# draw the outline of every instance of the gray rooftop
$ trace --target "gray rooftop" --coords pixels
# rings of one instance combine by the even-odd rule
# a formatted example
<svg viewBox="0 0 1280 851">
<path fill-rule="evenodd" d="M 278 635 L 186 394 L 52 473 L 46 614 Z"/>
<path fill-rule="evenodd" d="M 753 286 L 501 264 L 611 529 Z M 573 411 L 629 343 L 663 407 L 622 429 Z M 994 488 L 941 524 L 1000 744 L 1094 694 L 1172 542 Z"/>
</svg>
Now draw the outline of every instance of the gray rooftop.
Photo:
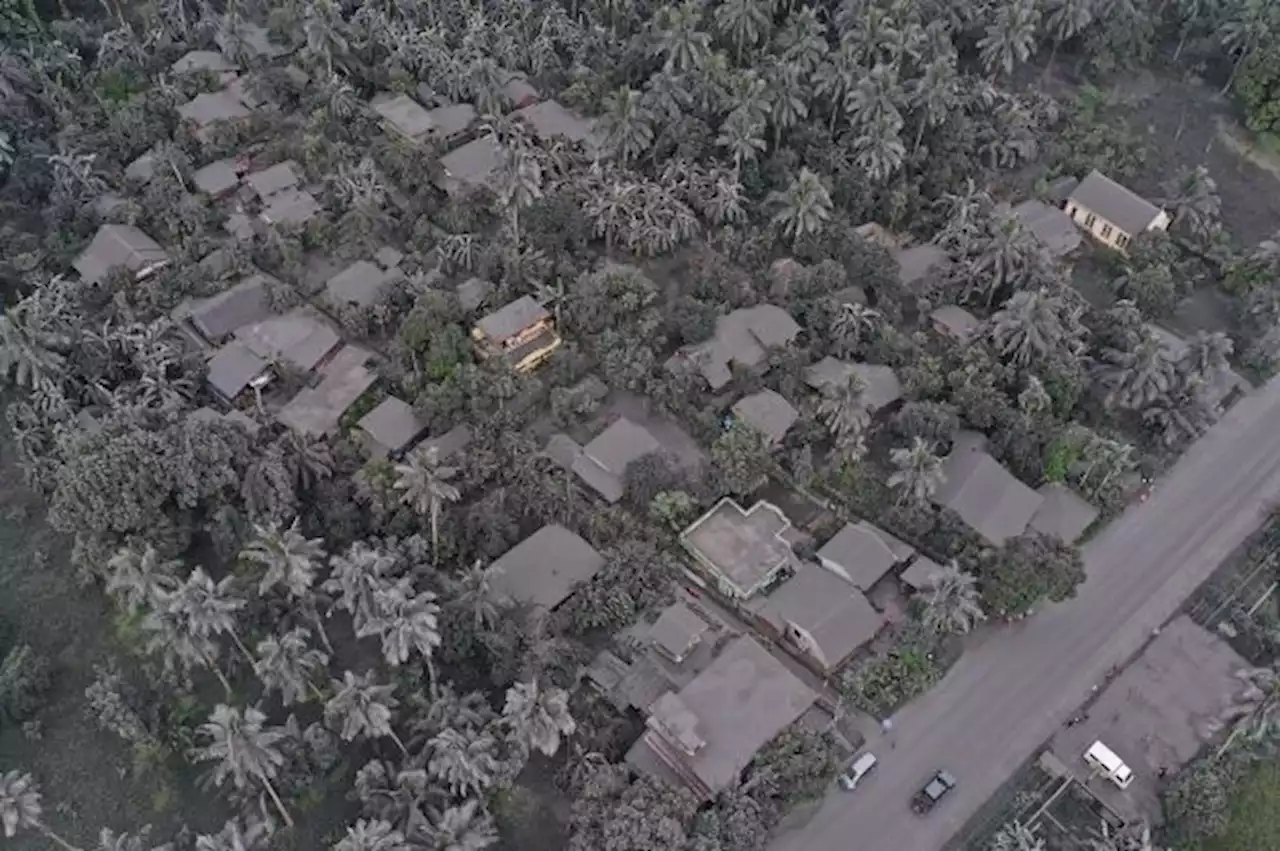
<svg viewBox="0 0 1280 851">
<path fill-rule="evenodd" d="M 789 624 L 803 631 L 812 644 L 802 647 L 828 670 L 838 665 L 857 649 L 875 637 L 884 624 L 884 617 L 873 608 L 863 593 L 832 572 L 809 564 L 762 599 L 757 611 L 782 632 Z"/>
<path fill-rule="evenodd" d="M 154 176 L 157 165 L 157 160 L 154 149 L 144 153 L 131 162 L 124 170 L 125 177 L 135 181 L 144 182 L 150 181 Z"/>
<path fill-rule="evenodd" d="M 781 308 L 767 303 L 737 310 L 718 319 L 713 338 L 694 348 L 689 354 L 713 389 L 720 389 L 731 380 L 731 363 L 746 368 L 758 366 L 765 361 L 769 350 L 784 347 L 795 339 L 801 329 L 791 316 Z"/>
<path fill-rule="evenodd" d="M 483 317 L 477 322 L 477 326 L 489 342 L 498 345 L 517 335 L 531 326 L 550 317 L 549 311 L 530 296 L 522 296 L 493 312 Z"/>
<path fill-rule="evenodd" d="M 981 323 L 974 315 L 965 309 L 955 305 L 943 305 L 932 312 L 931 317 L 937 327 L 945 329 L 947 333 L 961 341 L 967 341 L 979 327 Z"/>
<path fill-rule="evenodd" d="M 204 72 L 219 74 L 236 71 L 236 67 L 219 52 L 203 50 L 194 50 L 185 54 L 173 63 L 171 67 L 172 72 L 176 74 L 184 74 Z"/>
<path fill-rule="evenodd" d="M 494 562 L 495 574 L 491 583 L 495 596 L 501 600 L 553 609 L 568 597 L 577 583 L 590 580 L 604 565 L 604 558 L 584 539 L 562 526 L 554 524 L 545 526 L 518 544 Z"/>
<path fill-rule="evenodd" d="M 318 202 L 309 191 L 298 189 L 286 189 L 271 196 L 268 200 L 268 205 L 260 214 L 263 221 L 270 223 L 289 224 L 304 224 L 320 212 L 321 208 Z"/>
<path fill-rule="evenodd" d="M 571 141 L 584 143 L 590 149 L 599 144 L 595 122 L 583 117 L 554 100 L 546 100 L 515 110 L 511 117 L 520 117 L 528 122 L 538 137 L 545 138 L 562 137 Z"/>
<path fill-rule="evenodd" d="M 681 765 L 697 779 L 695 793 L 708 798 L 734 783 L 757 751 L 802 715 L 816 701 L 817 694 L 751 637 L 743 636 L 731 642 L 709 666 L 677 693 L 669 693 L 652 706 L 647 731 L 626 759 L 635 764 L 634 751 L 655 748 L 655 738 L 700 745 L 693 754 L 679 753 Z M 674 747 L 658 741 L 656 747 L 670 754 Z"/>
<path fill-rule="evenodd" d="M 383 93 L 374 97 L 370 103 L 372 108 L 386 124 L 401 134 L 413 140 L 421 139 L 436 127 L 428 111 L 421 104 L 404 94 Z"/>
<path fill-rule="evenodd" d="M 942 249 L 930 242 L 897 252 L 895 256 L 899 267 L 899 282 L 905 286 L 909 286 L 922 280 L 932 272 L 948 263 L 948 254 Z"/>
<path fill-rule="evenodd" d="M 942 566 L 935 561 L 925 556 L 918 556 L 902 573 L 900 578 L 908 587 L 920 592 L 931 590 L 934 586 L 935 576 L 943 570 Z"/>
<path fill-rule="evenodd" d="M 474 311 L 483 304 L 493 288 L 492 283 L 480 278 L 472 277 L 457 286 L 456 291 L 461 305 L 466 312 Z"/>
<path fill-rule="evenodd" d="M 1022 534 L 1045 498 L 1017 479 L 985 451 L 960 449 L 952 452 L 944 462 L 945 480 L 933 498 L 934 502 L 955 511 L 964 521 L 990 543 L 999 545 L 1009 538 Z"/>
<path fill-rule="evenodd" d="M 277 414 L 278 421 L 300 434 L 317 437 L 337 433 L 342 415 L 376 382 L 377 376 L 365 366 L 371 354 L 357 346 L 344 346 L 322 370 L 322 380 L 314 387 L 304 387 Z"/>
<path fill-rule="evenodd" d="M 463 103 L 443 106 L 430 110 L 428 115 L 433 125 L 431 135 L 447 139 L 458 135 L 464 132 L 475 122 L 477 115 L 475 108 L 471 105 Z"/>
<path fill-rule="evenodd" d="M 244 326 L 267 319 L 273 315 L 268 299 L 267 286 L 271 278 L 260 273 L 246 277 L 234 286 L 213 296 L 191 302 L 185 311 L 193 326 L 210 342 L 217 342 Z"/>
<path fill-rule="evenodd" d="M 225 345 L 216 352 L 208 362 L 207 380 L 211 388 L 226 400 L 231 401 L 247 388 L 253 380 L 268 370 L 270 363 L 238 342 L 234 341 Z"/>
<path fill-rule="evenodd" d="M 288 50 L 270 41 L 267 28 L 244 19 L 234 19 L 224 15 L 214 36 L 215 42 L 223 53 L 231 57 L 236 55 L 242 47 L 251 55 L 272 58 L 284 55 Z"/>
<path fill-rule="evenodd" d="M 245 106 L 235 94 L 226 90 L 201 94 L 176 109 L 183 119 L 194 122 L 199 128 L 204 128 L 218 121 L 227 121 L 245 118 L 251 115 L 251 111 Z"/>
<path fill-rule="evenodd" d="M 167 255 L 161 246 L 139 229 L 131 225 L 107 224 L 100 227 L 89 245 L 73 262 L 73 266 L 83 280 L 89 283 L 101 283 L 115 268 L 124 268 L 136 275 L 143 275 L 168 263 Z"/>
<path fill-rule="evenodd" d="M 732 406 L 733 413 L 745 423 L 765 437 L 771 443 L 780 443 L 798 417 L 798 412 L 784 397 L 772 390 L 767 389 L 745 396 Z"/>
<path fill-rule="evenodd" d="M 677 602 L 664 609 L 652 626 L 648 630 L 648 639 L 655 646 L 677 661 L 684 658 L 710 628 L 709 624 L 683 602 Z"/>
<path fill-rule="evenodd" d="M 215 161 L 193 172 L 192 179 L 197 189 L 212 196 L 220 196 L 233 190 L 240 184 L 240 176 L 237 159 L 232 158 Z"/>
<path fill-rule="evenodd" d="M 299 307 L 282 316 L 271 318 L 239 328 L 235 332 L 235 336 L 248 348 L 264 359 L 287 362 L 306 373 L 312 370 L 342 343 L 335 330 L 307 307 Z"/>
<path fill-rule="evenodd" d="M 893 368 L 882 365 L 844 362 L 831 357 L 826 357 L 806 369 L 805 380 L 812 387 L 821 390 L 829 386 L 842 386 L 852 375 L 858 377 L 864 387 L 863 399 L 868 409 L 874 413 L 902 398 L 902 386 Z"/>
<path fill-rule="evenodd" d="M 1069 196 L 1069 202 L 1093 213 L 1130 235 L 1136 235 L 1146 230 L 1160 214 L 1160 208 L 1118 183 L 1105 176 L 1095 169 L 1081 182 Z"/>
<path fill-rule="evenodd" d="M 1030 526 L 1043 534 L 1057 538 L 1067 543 L 1073 543 L 1092 524 L 1099 514 L 1098 510 L 1065 485 L 1054 483 L 1046 483 L 1038 491 L 1043 500 L 1030 522 Z"/>
<path fill-rule="evenodd" d="M 271 201 L 272 196 L 297 187 L 301 184 L 300 170 L 295 162 L 291 160 L 287 160 L 250 174 L 244 178 L 245 184 L 250 187 L 257 196 L 265 202 Z"/>
<path fill-rule="evenodd" d="M 384 269 L 370 262 L 362 260 L 356 262 L 328 280 L 325 285 L 328 298 L 336 305 L 352 304 L 362 307 L 368 307 L 376 304 L 392 285 L 404 277 L 397 268 Z"/>
<path fill-rule="evenodd" d="M 503 164 L 503 152 L 495 137 L 488 135 L 462 145 L 440 158 L 439 162 L 444 174 L 440 187 L 451 194 L 455 194 L 465 189 L 489 185 Z"/>
<path fill-rule="evenodd" d="M 442 461 L 467 447 L 472 438 L 471 430 L 465 425 L 459 425 L 442 435 L 424 440 L 416 447 L 425 451 L 432 448 L 436 450 L 438 459 Z"/>
<path fill-rule="evenodd" d="M 503 94 L 511 103 L 518 107 L 526 105 L 531 101 L 536 100 L 540 97 L 540 93 L 527 79 L 524 75 L 517 72 L 512 74 L 503 87 Z"/>
<path fill-rule="evenodd" d="M 797 563 L 790 542 L 784 535 L 791 527 L 790 521 L 778 508 L 767 502 L 758 502 L 747 512 L 731 499 L 725 498 L 681 534 L 681 540 L 691 551 L 728 581 L 742 597 L 753 593 L 761 583 L 783 566 Z"/>
<path fill-rule="evenodd" d="M 660 449 L 658 442 L 649 431 L 623 417 L 614 422 L 584 447 L 576 456 L 572 464 L 572 470 L 609 502 L 617 502 L 623 495 L 625 486 L 624 477 L 628 465 L 637 460 Z"/>
<path fill-rule="evenodd" d="M 367 436 L 371 450 L 377 455 L 384 456 L 398 453 L 408 448 L 425 430 L 425 426 L 415 414 L 411 406 L 399 398 L 393 396 L 385 399 L 371 411 L 358 421 L 357 427 Z"/>
<path fill-rule="evenodd" d="M 1052 256 L 1059 257 L 1066 255 L 1078 248 L 1083 238 L 1080 230 L 1072 219 L 1063 210 L 1033 199 L 1025 201 L 1013 208 L 1013 215 L 1020 221 L 1022 225 L 1032 232 Z"/>
<path fill-rule="evenodd" d="M 914 549 L 895 537 L 863 521 L 854 523 L 848 523 L 818 551 L 817 557 L 824 562 L 828 562 L 846 577 L 853 586 L 866 592 L 896 565 L 914 554 Z"/>
</svg>

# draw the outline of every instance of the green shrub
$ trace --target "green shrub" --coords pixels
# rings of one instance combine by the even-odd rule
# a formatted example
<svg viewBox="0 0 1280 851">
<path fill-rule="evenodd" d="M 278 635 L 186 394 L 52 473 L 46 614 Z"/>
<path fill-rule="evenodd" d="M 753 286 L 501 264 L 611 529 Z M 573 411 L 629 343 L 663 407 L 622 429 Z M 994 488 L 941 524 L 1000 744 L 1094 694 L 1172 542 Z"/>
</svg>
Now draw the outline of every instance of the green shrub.
<svg viewBox="0 0 1280 851">
<path fill-rule="evenodd" d="M 14 647 L 8 652 L 0 666 L 0 724 L 7 725 L 19 724 L 32 716 L 41 708 L 45 695 L 51 684 L 51 672 L 47 660 L 35 653 L 29 645 L 22 644 Z"/>
</svg>

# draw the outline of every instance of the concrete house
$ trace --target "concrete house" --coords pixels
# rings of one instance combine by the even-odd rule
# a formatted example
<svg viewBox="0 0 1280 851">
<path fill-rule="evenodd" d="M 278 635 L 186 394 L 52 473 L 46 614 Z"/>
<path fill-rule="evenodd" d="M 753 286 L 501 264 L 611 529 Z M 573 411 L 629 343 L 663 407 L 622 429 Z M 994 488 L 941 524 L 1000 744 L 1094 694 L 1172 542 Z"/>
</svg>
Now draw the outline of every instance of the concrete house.
<svg viewBox="0 0 1280 851">
<path fill-rule="evenodd" d="M 743 510 L 734 499 L 726 497 L 680 534 L 681 543 L 693 557 L 700 571 L 692 577 L 703 586 L 708 578 L 719 593 L 732 600 L 744 601 L 777 584 L 800 566 L 792 544 L 799 536 L 784 513 L 771 503 L 759 501 L 749 510 Z"/>
<path fill-rule="evenodd" d="M 731 365 L 749 369 L 765 363 L 770 350 L 785 347 L 799 335 L 801 329 L 789 313 L 779 307 L 767 303 L 747 308 L 740 308 L 717 320 L 715 333 L 711 339 L 674 356 L 667 362 L 668 369 L 675 369 L 680 361 L 692 362 L 714 391 L 728 384 L 732 377 Z"/>
<path fill-rule="evenodd" d="M 898 565 L 907 562 L 915 553 L 914 548 L 886 532 L 864 521 L 848 523 L 817 552 L 817 559 L 826 570 L 840 577 L 853 587 L 865 592 Z"/>
<path fill-rule="evenodd" d="M 114 269 L 122 268 L 132 273 L 135 280 L 143 280 L 169 265 L 169 259 L 163 248 L 141 230 L 131 225 L 107 224 L 100 227 L 89 245 L 72 263 L 73 267 L 84 281 L 93 284 L 102 283 Z"/>
<path fill-rule="evenodd" d="M 1017 479 L 984 450 L 957 445 L 943 463 L 945 480 L 933 497 L 935 503 L 954 511 L 972 528 L 991 544 L 999 546 L 1007 539 L 1023 533 L 1045 498 Z"/>
<path fill-rule="evenodd" d="M 480 358 L 498 357 L 506 359 L 516 371 L 527 372 L 534 369 L 548 358 L 561 344 L 561 338 L 556 331 L 551 313 L 530 296 L 522 296 L 498 310 L 481 318 L 470 333 Z"/>
<path fill-rule="evenodd" d="M 797 411 L 784 397 L 772 390 L 767 389 L 745 396 L 733 405 L 732 411 L 734 416 L 765 437 L 770 444 L 779 444 L 799 416 Z"/>
<path fill-rule="evenodd" d="M 413 446 L 426 431 L 426 425 L 418 418 L 409 404 L 394 396 L 389 396 L 358 421 L 356 428 L 358 437 L 371 457 L 377 458 L 398 457 Z"/>
<path fill-rule="evenodd" d="M 677 692 L 669 690 L 649 706 L 645 732 L 625 757 L 634 768 L 671 784 L 686 788 L 700 800 L 708 800 L 734 783 L 755 754 L 775 736 L 803 715 L 816 700 L 816 693 L 751 637 L 743 636 L 731 642 L 709 666 Z"/>
<path fill-rule="evenodd" d="M 756 598 L 749 606 L 767 630 L 782 639 L 785 645 L 818 674 L 825 676 L 841 666 L 855 651 L 874 638 L 885 623 L 884 616 L 874 609 L 862 592 L 831 572 L 813 565 L 806 565 L 766 596 Z"/>
<path fill-rule="evenodd" d="M 493 562 L 494 576 L 491 582 L 491 592 L 498 601 L 510 604 L 533 606 L 552 611 L 568 598 L 578 583 L 588 581 L 604 566 L 605 558 L 580 536 L 556 523 L 543 527 Z"/>
<path fill-rule="evenodd" d="M 1167 213 L 1145 199 L 1095 170 L 1088 175 L 1071 193 L 1066 202 L 1066 212 L 1076 223 L 1097 240 L 1116 250 L 1125 251 L 1132 240 L 1144 232 L 1152 230 L 1166 230 L 1172 220 Z"/>
<path fill-rule="evenodd" d="M 647 636 L 652 646 L 665 657 L 676 663 L 683 663 L 698 645 L 710 629 L 710 625 L 683 602 L 677 602 L 664 609 L 649 629 Z"/>
</svg>

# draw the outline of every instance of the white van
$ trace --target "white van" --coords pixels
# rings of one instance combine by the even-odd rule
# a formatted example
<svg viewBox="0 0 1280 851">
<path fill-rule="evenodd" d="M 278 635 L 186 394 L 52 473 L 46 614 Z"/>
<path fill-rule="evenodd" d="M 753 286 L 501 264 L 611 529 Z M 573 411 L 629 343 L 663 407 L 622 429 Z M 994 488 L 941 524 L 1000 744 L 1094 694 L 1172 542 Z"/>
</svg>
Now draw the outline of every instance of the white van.
<svg viewBox="0 0 1280 851">
<path fill-rule="evenodd" d="M 877 759 L 873 753 L 867 752 L 858 757 L 851 765 L 848 770 L 839 776 L 838 781 L 840 786 L 847 791 L 853 791 L 857 785 L 877 765 Z"/>
<path fill-rule="evenodd" d="M 1132 771 L 1123 760 L 1099 740 L 1094 742 L 1084 754 L 1084 760 L 1095 772 L 1110 779 L 1118 788 L 1125 789 L 1129 786 L 1133 778 Z"/>
</svg>

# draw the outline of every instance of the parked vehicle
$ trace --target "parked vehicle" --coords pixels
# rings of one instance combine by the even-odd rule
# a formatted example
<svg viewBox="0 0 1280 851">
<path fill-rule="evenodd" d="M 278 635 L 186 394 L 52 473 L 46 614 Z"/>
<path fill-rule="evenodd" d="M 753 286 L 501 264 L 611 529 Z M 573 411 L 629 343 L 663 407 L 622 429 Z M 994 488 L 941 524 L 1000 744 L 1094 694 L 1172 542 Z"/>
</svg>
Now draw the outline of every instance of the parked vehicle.
<svg viewBox="0 0 1280 851">
<path fill-rule="evenodd" d="M 925 814 L 934 808 L 942 798 L 956 786 L 956 780 L 947 770 L 940 770 L 929 781 L 913 798 L 911 804 L 913 811 L 918 814 Z"/>
<path fill-rule="evenodd" d="M 1120 789 L 1125 789 L 1131 784 L 1133 777 L 1132 771 L 1123 760 L 1099 740 L 1093 743 L 1084 754 L 1084 760 L 1096 774 L 1108 778 Z"/>
<path fill-rule="evenodd" d="M 877 764 L 877 759 L 873 753 L 867 752 L 857 757 L 846 771 L 839 776 L 838 783 L 845 791 L 853 791 L 861 780 L 874 769 Z"/>
</svg>

